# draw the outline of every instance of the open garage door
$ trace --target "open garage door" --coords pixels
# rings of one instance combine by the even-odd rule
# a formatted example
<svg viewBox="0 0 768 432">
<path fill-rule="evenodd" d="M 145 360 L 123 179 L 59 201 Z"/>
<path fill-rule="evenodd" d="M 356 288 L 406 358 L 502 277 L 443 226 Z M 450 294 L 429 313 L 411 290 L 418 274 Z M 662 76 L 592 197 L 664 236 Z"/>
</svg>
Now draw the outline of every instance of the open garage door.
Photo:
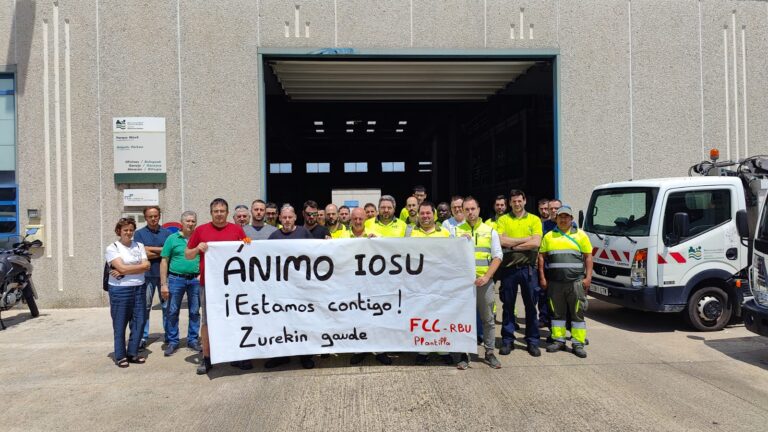
<svg viewBox="0 0 768 432">
<path fill-rule="evenodd" d="M 310 198 L 323 205 L 332 201 L 332 191 L 339 189 L 378 189 L 397 198 L 400 208 L 416 183 L 426 186 L 430 201 L 448 201 L 451 195 L 474 195 L 479 199 L 485 218 L 491 214 L 493 198 L 514 188 L 524 189 L 529 195 L 529 208 L 534 209 L 536 198 L 553 196 L 555 189 L 554 154 L 553 59 L 421 59 L 284 58 L 265 56 L 267 190 L 270 201 L 298 205 Z"/>
</svg>

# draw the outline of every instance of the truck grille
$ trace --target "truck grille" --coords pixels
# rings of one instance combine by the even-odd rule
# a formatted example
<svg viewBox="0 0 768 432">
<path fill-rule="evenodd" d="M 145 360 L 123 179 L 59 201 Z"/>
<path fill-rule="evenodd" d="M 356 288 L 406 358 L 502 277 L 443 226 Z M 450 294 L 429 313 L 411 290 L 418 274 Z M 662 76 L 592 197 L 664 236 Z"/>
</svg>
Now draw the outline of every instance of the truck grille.
<svg viewBox="0 0 768 432">
<path fill-rule="evenodd" d="M 593 266 L 593 275 L 604 278 L 615 278 L 618 276 L 630 277 L 631 268 L 624 268 L 602 264 L 595 263 Z"/>
</svg>

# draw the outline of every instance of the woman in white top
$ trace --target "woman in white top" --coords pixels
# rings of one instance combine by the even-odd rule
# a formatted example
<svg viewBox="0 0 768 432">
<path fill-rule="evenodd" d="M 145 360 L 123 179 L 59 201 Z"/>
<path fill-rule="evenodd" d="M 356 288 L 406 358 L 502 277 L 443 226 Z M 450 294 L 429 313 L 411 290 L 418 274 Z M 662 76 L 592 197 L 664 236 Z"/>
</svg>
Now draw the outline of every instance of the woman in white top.
<svg viewBox="0 0 768 432">
<path fill-rule="evenodd" d="M 119 236 L 119 240 L 109 245 L 106 249 L 105 259 L 112 267 L 108 283 L 109 287 L 110 307 L 113 324 L 114 340 L 114 359 L 117 366 L 125 369 L 131 363 L 143 364 L 147 360 L 138 354 L 139 345 L 143 332 L 146 299 L 144 273 L 151 267 L 143 244 L 132 241 L 137 226 L 133 218 L 120 218 L 115 227 L 115 233 Z M 125 334 L 127 325 L 130 325 L 130 337 L 126 348 Z"/>
</svg>

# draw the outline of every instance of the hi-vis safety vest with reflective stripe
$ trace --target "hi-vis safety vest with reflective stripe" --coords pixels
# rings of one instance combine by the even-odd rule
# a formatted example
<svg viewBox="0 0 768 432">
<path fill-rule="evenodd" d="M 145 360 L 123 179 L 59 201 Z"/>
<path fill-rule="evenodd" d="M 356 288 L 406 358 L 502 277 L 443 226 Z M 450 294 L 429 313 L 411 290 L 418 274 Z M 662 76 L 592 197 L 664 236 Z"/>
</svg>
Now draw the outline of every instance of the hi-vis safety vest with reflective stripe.
<svg viewBox="0 0 768 432">
<path fill-rule="evenodd" d="M 579 249 L 579 245 L 577 239 L 582 233 L 574 229 L 567 233 L 568 237 L 558 229 L 545 234 L 552 238 L 547 238 L 548 244 L 554 243 L 558 248 L 546 251 L 547 257 L 546 276 L 550 279 L 556 281 L 574 281 L 583 278 L 585 274 L 585 270 L 583 254 Z M 554 234 L 558 234 L 562 237 L 554 241 Z"/>
<path fill-rule="evenodd" d="M 341 224 L 339 224 L 339 228 L 331 233 L 331 235 L 332 239 L 349 238 L 351 237 L 350 232 L 350 231 L 345 225 Z"/>
<path fill-rule="evenodd" d="M 483 277 L 488 270 L 492 257 L 491 253 L 492 239 L 492 235 L 493 229 L 488 225 L 479 220 L 475 227 L 471 227 L 468 222 L 465 221 L 454 228 L 456 237 L 460 237 L 466 234 L 470 235 L 475 245 L 475 255 L 476 277 Z"/>
</svg>

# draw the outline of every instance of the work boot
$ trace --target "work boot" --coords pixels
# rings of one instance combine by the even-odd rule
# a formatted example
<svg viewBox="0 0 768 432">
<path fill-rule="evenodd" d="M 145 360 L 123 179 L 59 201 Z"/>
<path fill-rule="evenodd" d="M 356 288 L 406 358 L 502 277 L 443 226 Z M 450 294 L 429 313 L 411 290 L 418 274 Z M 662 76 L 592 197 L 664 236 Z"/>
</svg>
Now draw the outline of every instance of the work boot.
<svg viewBox="0 0 768 432">
<path fill-rule="evenodd" d="M 565 350 L 565 345 L 563 342 L 559 341 L 554 341 L 546 347 L 546 351 L 549 353 L 553 353 L 558 351 Z"/>
<path fill-rule="evenodd" d="M 392 363 L 392 359 L 385 353 L 380 353 L 375 356 L 375 357 L 377 361 L 384 365 L 391 365 Z"/>
<path fill-rule="evenodd" d="M 485 358 L 486 362 L 488 363 L 490 367 L 495 369 L 499 369 L 502 367 L 501 363 L 493 353 L 486 353 Z"/>
<path fill-rule="evenodd" d="M 532 344 L 528 344 L 527 346 L 527 350 L 530 355 L 534 357 L 538 357 L 542 354 L 538 346 Z"/>
<path fill-rule="evenodd" d="M 428 354 L 417 354 L 415 361 L 416 366 L 417 365 L 426 365 L 429 361 L 429 359 Z"/>
<path fill-rule="evenodd" d="M 573 345 L 572 350 L 573 354 L 580 358 L 586 358 L 587 354 L 582 345 Z"/>
<path fill-rule="evenodd" d="M 462 353 L 460 359 L 460 360 L 457 364 L 457 369 L 461 370 L 465 370 L 469 368 L 469 358 L 467 354 L 466 353 Z"/>
<path fill-rule="evenodd" d="M 515 348 L 515 344 L 511 342 L 507 344 L 503 344 L 501 348 L 499 350 L 500 355 L 509 355 Z"/>
</svg>

